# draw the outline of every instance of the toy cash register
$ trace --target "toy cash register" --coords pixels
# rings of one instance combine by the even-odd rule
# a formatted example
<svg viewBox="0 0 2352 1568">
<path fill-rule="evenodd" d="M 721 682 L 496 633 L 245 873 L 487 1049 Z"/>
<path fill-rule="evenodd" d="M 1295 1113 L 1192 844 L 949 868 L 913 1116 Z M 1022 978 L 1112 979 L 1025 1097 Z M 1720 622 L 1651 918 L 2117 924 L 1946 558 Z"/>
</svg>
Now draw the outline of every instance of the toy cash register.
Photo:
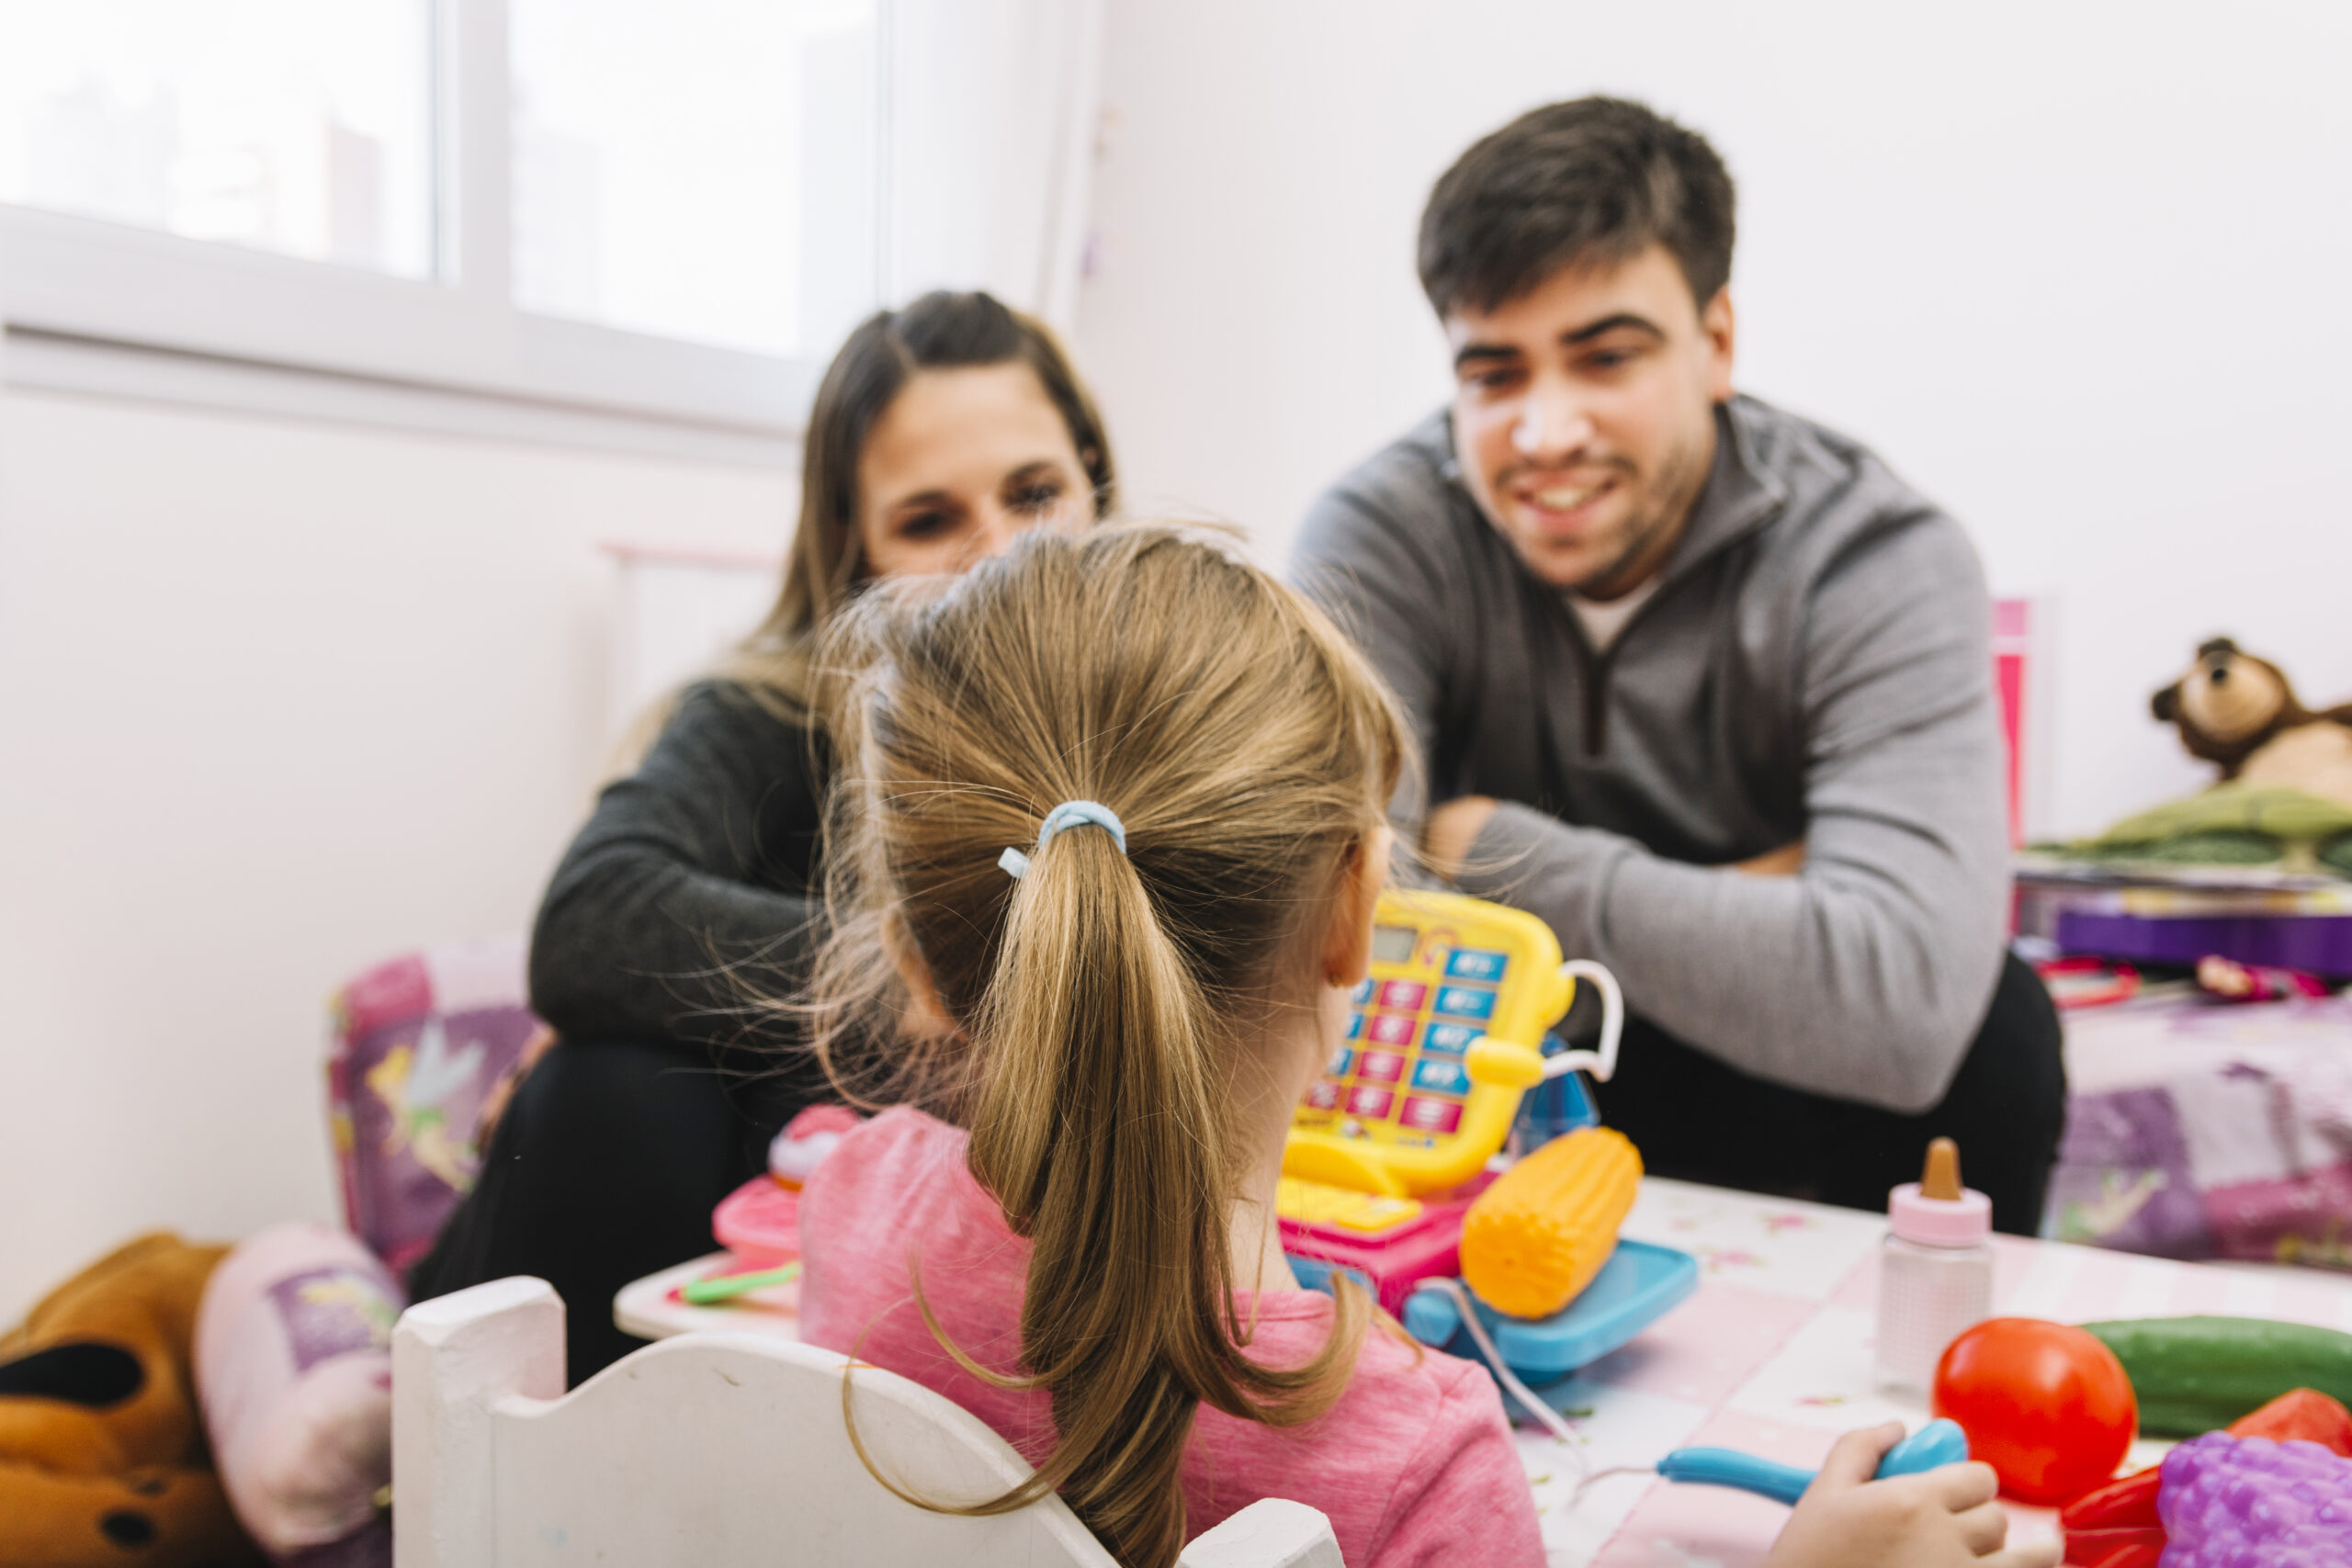
<svg viewBox="0 0 2352 1568">
<path fill-rule="evenodd" d="M 1283 1167 L 1287 1177 L 1397 1199 L 1456 1188 L 1478 1174 L 1505 1144 L 1525 1089 L 1581 1067 L 1605 1081 L 1612 1073 L 1623 1010 L 1614 980 L 1603 967 L 1584 961 L 1564 964 L 1557 941 L 1544 922 L 1526 913 L 1456 894 L 1394 890 L 1382 896 L 1375 919 L 1370 975 L 1358 988 L 1348 1036 L 1295 1113 Z M 1603 994 L 1604 1021 L 1599 1050 L 1543 1053 L 1545 1032 L 1566 1012 L 1578 976 L 1589 978 Z"/>
<path fill-rule="evenodd" d="M 1521 1125 L 1531 1148 L 1551 1135 L 1616 1137 L 1569 1132 L 1599 1122 L 1574 1070 L 1605 1080 L 1612 1074 L 1623 1020 L 1622 998 L 1606 968 L 1583 961 L 1564 964 L 1554 933 L 1533 916 L 1458 895 L 1413 892 L 1384 895 L 1376 913 L 1371 975 L 1359 988 L 1347 1038 L 1295 1114 L 1276 1205 L 1285 1253 L 1299 1282 L 1314 1289 L 1340 1271 L 1351 1275 L 1425 1343 L 1484 1359 L 1532 1411 L 1542 1403 L 1518 1379 L 1551 1382 L 1624 1343 L 1695 1289 L 1699 1265 L 1689 1254 L 1614 1236 L 1622 1211 L 1609 1220 L 1606 1258 L 1563 1308 L 1541 1317 L 1506 1319 L 1458 1281 L 1464 1223 L 1485 1201 L 1489 1165 L 1519 1121 L 1525 1091 L 1551 1079 L 1554 1089 Z M 1597 1051 L 1545 1050 L 1547 1031 L 1566 1012 L 1577 977 L 1589 978 L 1603 998 L 1603 1025 Z M 1624 1186 L 1622 1201 L 1629 1204 L 1639 1157 L 1618 1137 Z"/>
</svg>

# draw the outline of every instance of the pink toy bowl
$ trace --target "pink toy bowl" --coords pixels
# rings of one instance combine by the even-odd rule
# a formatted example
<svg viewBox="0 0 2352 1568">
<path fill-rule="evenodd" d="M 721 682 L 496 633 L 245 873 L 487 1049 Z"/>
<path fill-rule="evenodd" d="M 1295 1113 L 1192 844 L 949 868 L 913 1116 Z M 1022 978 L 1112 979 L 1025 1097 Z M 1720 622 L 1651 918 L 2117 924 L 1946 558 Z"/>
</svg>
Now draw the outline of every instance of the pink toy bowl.
<svg viewBox="0 0 2352 1568">
<path fill-rule="evenodd" d="M 821 1105 L 805 1108 L 777 1134 L 770 1148 L 768 1174 L 753 1178 L 719 1202 L 712 1216 L 714 1239 L 736 1257 L 730 1273 L 777 1267 L 798 1258 L 797 1207 L 801 1182 L 862 1119 L 843 1106 Z"/>
<path fill-rule="evenodd" d="M 780 1186 L 772 1177 L 762 1175 L 752 1179 L 721 1201 L 713 1213 L 712 1226 L 715 1239 L 735 1256 L 741 1269 L 775 1268 L 799 1257 L 797 1220 L 798 1192 Z"/>
</svg>

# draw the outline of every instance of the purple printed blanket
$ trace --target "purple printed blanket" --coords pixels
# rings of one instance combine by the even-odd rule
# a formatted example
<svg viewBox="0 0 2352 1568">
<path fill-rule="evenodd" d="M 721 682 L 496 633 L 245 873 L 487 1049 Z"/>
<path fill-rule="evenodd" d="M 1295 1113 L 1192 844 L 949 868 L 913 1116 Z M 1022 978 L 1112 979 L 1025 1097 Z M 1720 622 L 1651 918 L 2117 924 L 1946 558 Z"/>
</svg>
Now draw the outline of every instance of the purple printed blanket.
<svg viewBox="0 0 2352 1568">
<path fill-rule="evenodd" d="M 479 1165 L 475 1136 L 487 1095 L 514 1065 L 539 1024 L 526 1005 L 525 940 L 517 935 L 437 945 L 380 964 L 350 982 L 334 999 L 328 1072 L 330 1115 L 349 1229 L 396 1271 L 402 1272 L 429 1249 L 444 1221 L 473 1180 Z"/>
<path fill-rule="evenodd" d="M 2067 1014 L 2070 1118 L 2045 1213 L 2044 1234 L 2055 1239 L 2186 1259 L 2256 1259 L 2352 1269 L 2352 995 L 2318 999 L 2238 1005 L 2177 998 Z"/>
</svg>

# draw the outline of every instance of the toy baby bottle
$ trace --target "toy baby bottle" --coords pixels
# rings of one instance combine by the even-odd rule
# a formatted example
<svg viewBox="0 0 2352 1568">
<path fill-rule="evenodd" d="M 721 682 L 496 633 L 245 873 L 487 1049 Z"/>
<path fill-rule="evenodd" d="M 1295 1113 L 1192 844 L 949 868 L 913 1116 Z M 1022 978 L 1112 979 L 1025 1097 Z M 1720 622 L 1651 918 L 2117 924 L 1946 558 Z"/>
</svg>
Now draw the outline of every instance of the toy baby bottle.
<svg viewBox="0 0 2352 1568">
<path fill-rule="evenodd" d="M 1921 1181 L 1894 1188 L 1890 1196 L 1891 1229 L 1881 1252 L 1876 1360 L 1879 1385 L 1890 1391 L 1925 1394 L 1943 1351 L 1962 1331 L 1991 1315 L 1994 1256 L 1990 1244 L 1991 1205 L 1985 1194 L 1962 1187 L 1958 1146 L 1949 1138 L 1936 1138 L 1928 1147 Z"/>
</svg>

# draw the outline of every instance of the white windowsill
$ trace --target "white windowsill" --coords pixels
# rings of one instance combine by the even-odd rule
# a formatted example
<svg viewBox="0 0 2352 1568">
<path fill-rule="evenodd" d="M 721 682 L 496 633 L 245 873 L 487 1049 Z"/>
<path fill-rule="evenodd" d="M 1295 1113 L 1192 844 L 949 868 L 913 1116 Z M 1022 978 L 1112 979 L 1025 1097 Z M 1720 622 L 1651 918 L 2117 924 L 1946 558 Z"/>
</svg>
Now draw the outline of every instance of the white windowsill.
<svg viewBox="0 0 2352 1568">
<path fill-rule="evenodd" d="M 123 344 L 10 324 L 0 357 L 0 378 L 12 389 L 111 398 L 234 413 L 366 426 L 440 435 L 540 444 L 627 455 L 790 469 L 800 462 L 797 430 L 760 430 L 599 410 L 552 400 L 464 390 L 388 378 L 262 363 L 214 355 Z"/>
</svg>

